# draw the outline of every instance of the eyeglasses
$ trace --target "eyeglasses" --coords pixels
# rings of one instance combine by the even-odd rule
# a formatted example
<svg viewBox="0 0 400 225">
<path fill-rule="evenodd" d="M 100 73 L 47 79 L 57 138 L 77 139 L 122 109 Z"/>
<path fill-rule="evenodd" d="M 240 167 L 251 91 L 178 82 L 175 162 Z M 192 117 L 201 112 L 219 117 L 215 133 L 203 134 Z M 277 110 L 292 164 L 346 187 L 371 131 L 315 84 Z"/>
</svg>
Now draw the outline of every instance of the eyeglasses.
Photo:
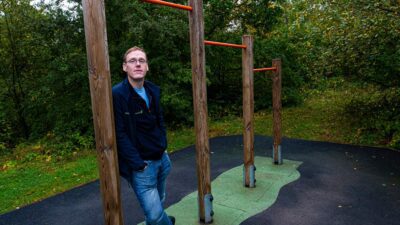
<svg viewBox="0 0 400 225">
<path fill-rule="evenodd" d="M 142 58 L 136 59 L 137 58 L 133 58 L 129 60 L 128 59 L 127 63 L 132 64 L 137 64 L 138 61 L 139 63 L 140 64 L 145 64 L 147 62 L 146 59 Z"/>
</svg>

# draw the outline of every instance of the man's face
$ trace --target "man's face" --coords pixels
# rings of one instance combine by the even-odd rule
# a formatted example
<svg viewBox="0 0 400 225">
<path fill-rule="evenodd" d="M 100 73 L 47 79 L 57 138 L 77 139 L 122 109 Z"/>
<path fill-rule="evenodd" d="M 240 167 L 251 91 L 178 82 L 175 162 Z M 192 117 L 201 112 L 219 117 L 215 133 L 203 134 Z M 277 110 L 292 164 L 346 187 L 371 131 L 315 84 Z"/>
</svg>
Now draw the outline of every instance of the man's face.
<svg viewBox="0 0 400 225">
<path fill-rule="evenodd" d="M 131 52 L 126 56 L 126 60 L 123 64 L 123 71 L 125 71 L 130 79 L 133 80 L 141 80 L 145 77 L 148 70 L 147 58 L 145 53 L 139 50 L 136 50 Z"/>
</svg>

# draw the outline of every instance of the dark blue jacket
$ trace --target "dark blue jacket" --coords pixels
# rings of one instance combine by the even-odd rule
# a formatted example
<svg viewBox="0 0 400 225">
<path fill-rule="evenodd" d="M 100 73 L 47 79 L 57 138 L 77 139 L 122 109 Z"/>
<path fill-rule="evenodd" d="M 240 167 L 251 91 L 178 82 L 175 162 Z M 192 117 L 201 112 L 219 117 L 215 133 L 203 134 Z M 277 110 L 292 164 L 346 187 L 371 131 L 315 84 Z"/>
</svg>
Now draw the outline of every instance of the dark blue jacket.
<svg viewBox="0 0 400 225">
<path fill-rule="evenodd" d="M 112 92 L 117 145 L 118 153 L 119 168 L 121 176 L 129 179 L 132 171 L 142 169 L 145 164 L 143 160 L 157 160 L 161 158 L 167 147 L 166 130 L 160 105 L 160 88 L 149 81 L 144 81 L 144 87 L 149 98 L 149 109 L 145 102 L 136 92 L 130 84 L 127 78 L 113 87 Z"/>
</svg>

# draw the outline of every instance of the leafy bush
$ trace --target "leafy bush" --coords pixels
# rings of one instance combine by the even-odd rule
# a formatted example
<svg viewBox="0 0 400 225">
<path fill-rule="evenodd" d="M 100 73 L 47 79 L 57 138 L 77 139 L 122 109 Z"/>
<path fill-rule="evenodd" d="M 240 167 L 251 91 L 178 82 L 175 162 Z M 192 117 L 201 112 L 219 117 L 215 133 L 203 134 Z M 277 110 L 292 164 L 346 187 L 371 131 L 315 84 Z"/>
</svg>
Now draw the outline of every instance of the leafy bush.
<svg viewBox="0 0 400 225">
<path fill-rule="evenodd" d="M 0 106 L 0 154 L 3 154 L 9 151 L 9 149 L 13 147 L 13 135 L 14 133 L 11 128 L 12 127 L 8 120 L 6 120 L 6 117 L 4 111 L 1 110 L 1 104 Z"/>
<path fill-rule="evenodd" d="M 82 135 L 77 132 L 73 133 L 57 134 L 49 132 L 46 136 L 33 142 L 34 141 L 26 142 L 22 142 L 16 146 L 13 152 L 14 157 L 18 160 L 21 160 L 25 162 L 36 161 L 36 160 L 41 161 L 59 160 L 72 157 L 78 153 L 83 151 L 90 150 L 95 148 L 95 144 L 93 136 L 88 134 Z"/>
<path fill-rule="evenodd" d="M 352 95 L 349 104 L 346 105 L 345 109 L 345 113 L 351 125 L 357 128 L 361 139 L 370 139 L 371 142 L 377 142 L 380 144 L 388 145 L 396 149 L 400 149 L 400 89 L 396 88 L 392 88 L 383 90 L 373 87 L 371 87 L 362 92 Z"/>
<path fill-rule="evenodd" d="M 95 144 L 94 140 L 93 135 L 88 135 L 90 134 L 83 135 L 78 132 L 62 134 L 57 134 L 49 133 L 46 138 L 41 139 L 40 142 L 43 146 L 43 151 L 47 153 L 47 154 L 64 157 L 68 157 L 72 155 L 76 152 L 84 150 L 93 149 L 95 148 Z"/>
</svg>

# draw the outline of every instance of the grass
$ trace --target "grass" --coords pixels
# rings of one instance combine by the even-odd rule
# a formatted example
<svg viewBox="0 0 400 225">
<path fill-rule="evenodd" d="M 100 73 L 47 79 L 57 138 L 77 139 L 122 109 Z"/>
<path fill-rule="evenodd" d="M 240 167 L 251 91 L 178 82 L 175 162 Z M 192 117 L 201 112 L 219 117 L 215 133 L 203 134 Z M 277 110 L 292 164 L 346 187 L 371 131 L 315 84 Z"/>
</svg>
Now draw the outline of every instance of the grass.
<svg viewBox="0 0 400 225">
<path fill-rule="evenodd" d="M 40 160 L 32 160 L 28 162 L 7 160 L 3 165 L 0 175 L 0 213 L 4 213 L 11 210 L 16 209 L 24 205 L 32 203 L 72 188 L 78 185 L 92 181 L 98 178 L 98 173 L 95 155 L 90 152 L 86 152 L 78 155 L 68 161 Z"/>
<path fill-rule="evenodd" d="M 35 152 L 35 147 L 20 148 L 13 156 L 0 156 L 0 215 L 7 212 L 32 203 L 97 179 L 98 173 L 95 151 L 86 150 L 76 154 L 67 159 L 55 159 L 48 156 L 44 156 Z M 304 102 L 301 106 L 283 109 L 283 137 L 353 144 L 364 144 L 357 139 L 357 132 L 346 125 L 342 117 L 342 109 L 347 100 L 347 95 L 355 88 L 339 80 L 339 81 L 330 82 L 328 87 L 322 88 L 326 91 L 312 90 L 305 92 L 306 97 Z M 242 134 L 242 118 L 228 116 L 217 121 L 209 120 L 209 134 L 210 138 L 218 136 Z M 182 128 L 168 131 L 169 151 L 171 152 L 195 144 L 194 128 Z M 272 132 L 272 115 L 271 110 L 256 112 L 254 118 L 255 134 L 271 136 Z"/>
</svg>

